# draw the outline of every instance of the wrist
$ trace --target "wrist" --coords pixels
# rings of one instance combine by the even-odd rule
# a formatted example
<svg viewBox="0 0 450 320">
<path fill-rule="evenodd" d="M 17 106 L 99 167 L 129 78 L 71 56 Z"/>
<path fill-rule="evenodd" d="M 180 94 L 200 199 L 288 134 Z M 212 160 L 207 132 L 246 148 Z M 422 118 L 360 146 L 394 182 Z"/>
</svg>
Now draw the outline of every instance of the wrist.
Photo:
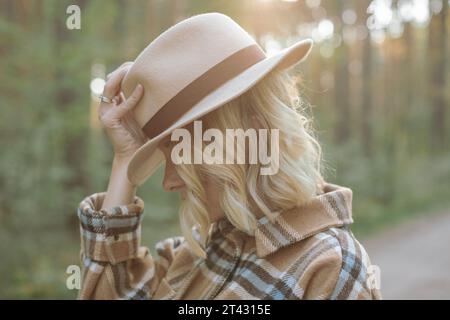
<svg viewBox="0 0 450 320">
<path fill-rule="evenodd" d="M 131 161 L 131 157 L 129 156 L 122 156 L 115 154 L 113 160 L 113 165 L 120 166 L 122 166 L 127 167 L 129 162 Z"/>
<path fill-rule="evenodd" d="M 127 171 L 129 160 L 125 160 L 122 158 L 118 158 L 114 157 L 112 168 L 112 170 L 107 189 L 107 193 L 105 197 L 104 201 L 102 205 L 102 209 L 116 206 L 125 205 L 133 202 L 137 191 L 137 186 L 133 185 L 128 179 L 127 175 Z"/>
<path fill-rule="evenodd" d="M 127 175 L 128 165 L 131 159 L 130 157 L 124 157 L 114 156 L 112 167 L 112 171 L 115 176 L 120 176 L 121 179 L 126 186 L 127 187 L 132 187 L 130 188 L 136 189 L 137 187 L 130 182 Z"/>
</svg>

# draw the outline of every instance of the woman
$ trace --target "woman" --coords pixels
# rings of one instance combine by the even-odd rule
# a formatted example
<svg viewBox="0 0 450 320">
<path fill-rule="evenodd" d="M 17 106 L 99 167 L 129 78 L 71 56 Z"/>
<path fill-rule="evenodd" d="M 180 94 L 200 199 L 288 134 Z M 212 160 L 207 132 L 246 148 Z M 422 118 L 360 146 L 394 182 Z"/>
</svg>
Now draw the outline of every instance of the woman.
<svg viewBox="0 0 450 320">
<path fill-rule="evenodd" d="M 80 218 L 84 275 L 79 298 L 84 299 L 380 299 L 380 294 L 371 281 L 370 262 L 366 252 L 350 231 L 352 191 L 348 188 L 326 183 L 321 174 L 321 148 L 313 135 L 293 76 L 287 72 L 288 68 L 307 57 L 312 43 L 306 40 L 271 58 L 266 57 L 248 35 L 229 17 L 215 12 L 192 17 L 176 25 L 161 35 L 144 50 L 133 63 L 126 63 L 108 76 L 99 111 L 99 117 L 113 144 L 115 153 L 110 181 L 106 192 L 93 194 L 81 202 L 78 212 Z M 140 227 L 144 205 L 143 201 L 135 195 L 137 186 L 147 179 L 156 168 L 156 153 L 165 160 L 164 190 L 181 194 L 180 221 L 182 235 L 163 240 L 156 244 L 157 257 L 152 257 L 146 247 L 140 246 Z M 190 140 L 180 156 L 180 140 L 173 139 L 174 132 L 196 135 L 195 121 L 201 121 L 203 128 L 215 130 L 214 147 L 204 141 L 197 145 Z M 235 146 L 218 140 L 219 134 L 228 137 L 229 129 L 268 133 L 270 139 L 262 141 L 262 136 L 250 135 Z M 179 162 L 190 151 L 212 156 L 231 156 L 235 161 L 241 150 L 242 161 Z M 261 170 L 269 162 L 261 160 L 249 146 L 256 141 L 255 146 L 271 149 L 271 160 L 276 155 L 276 170 L 264 175 Z M 218 48 L 207 41 L 209 36 L 213 39 L 221 38 L 228 45 Z M 240 49 L 233 54 L 213 60 L 232 46 Z M 172 76 L 174 60 L 168 61 L 168 57 L 176 56 L 177 70 Z M 191 72 L 196 66 L 197 62 L 201 72 Z M 155 81 L 170 80 L 157 86 Z M 219 81 L 223 74 L 231 75 Z M 181 96 L 181 103 L 173 103 Z M 187 63 L 177 63 L 183 58 Z M 165 101 L 159 105 L 154 101 Z M 172 88 L 172 95 L 166 93 Z"/>
</svg>

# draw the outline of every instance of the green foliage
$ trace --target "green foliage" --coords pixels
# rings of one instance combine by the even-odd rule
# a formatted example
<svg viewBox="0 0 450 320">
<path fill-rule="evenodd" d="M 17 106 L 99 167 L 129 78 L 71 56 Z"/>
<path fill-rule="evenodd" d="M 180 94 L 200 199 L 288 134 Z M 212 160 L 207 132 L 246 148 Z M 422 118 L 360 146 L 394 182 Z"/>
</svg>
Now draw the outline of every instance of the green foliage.
<svg viewBox="0 0 450 320">
<path fill-rule="evenodd" d="M 76 210 L 80 201 L 91 193 L 105 191 L 108 181 L 113 153 L 107 137 L 91 124 L 90 108 L 95 106 L 90 94 L 91 66 L 97 63 L 105 65 L 107 73 L 126 60 L 132 60 L 151 40 L 181 17 L 207 11 L 221 11 L 234 17 L 260 40 L 265 32 L 279 31 L 280 43 L 286 43 L 286 30 L 295 30 L 295 23 L 311 19 L 301 1 L 291 10 L 277 12 L 264 2 L 258 7 L 250 7 L 257 1 L 132 1 L 70 1 L 66 0 L 24 1 L 7 0 L 0 3 L 0 185 L 0 298 L 50 298 L 73 299 L 77 293 L 66 288 L 66 270 L 69 265 L 79 265 L 79 237 Z M 437 148 L 430 147 L 438 129 L 434 124 L 438 110 L 433 101 L 434 94 L 449 92 L 448 81 L 438 90 L 431 90 L 426 74 L 429 63 L 427 52 L 427 32 L 423 30 L 412 30 L 412 38 L 389 40 L 384 51 L 372 45 L 371 56 L 356 56 L 363 48 L 361 42 L 349 51 L 338 50 L 335 57 L 326 59 L 319 55 L 320 45 L 303 66 L 307 99 L 315 105 L 314 114 L 328 169 L 326 176 L 328 181 L 350 187 L 354 193 L 354 230 L 361 236 L 415 215 L 449 207 L 450 181 L 450 147 L 448 138 Z M 178 196 L 163 192 L 161 185 L 163 171 L 159 170 L 137 193 L 146 201 L 142 243 L 153 249 L 157 241 L 180 233 L 178 222 Z M 78 4 L 82 11 L 82 30 L 69 30 L 65 28 L 66 9 L 69 4 Z M 350 78 L 352 91 L 336 93 L 333 88 L 324 90 L 320 85 L 324 72 L 332 73 L 335 83 Z M 371 67 L 370 75 L 351 76 L 342 72 L 354 57 Z M 364 113 L 366 106 L 362 92 L 370 92 L 370 112 Z M 338 17 L 342 15 L 327 2 L 327 15 Z M 449 110 L 447 102 L 444 115 L 448 131 Z M 348 105 L 339 100 L 349 94 Z M 259 20 L 263 14 L 270 14 L 270 19 Z M 341 134 L 347 125 L 348 137 Z M 442 66 L 446 72 L 448 80 L 448 66 Z"/>
</svg>

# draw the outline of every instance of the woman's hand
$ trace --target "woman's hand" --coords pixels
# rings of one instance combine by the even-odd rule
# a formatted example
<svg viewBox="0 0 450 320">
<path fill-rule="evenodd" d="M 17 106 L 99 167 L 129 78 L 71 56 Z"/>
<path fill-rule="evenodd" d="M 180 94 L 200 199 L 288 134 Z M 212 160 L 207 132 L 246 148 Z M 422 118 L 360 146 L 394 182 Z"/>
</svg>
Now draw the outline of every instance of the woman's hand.
<svg viewBox="0 0 450 320">
<path fill-rule="evenodd" d="M 136 121 L 130 112 L 137 104 L 143 94 L 143 89 L 142 85 L 138 85 L 130 96 L 126 100 L 122 91 L 120 85 L 124 76 L 125 76 L 133 62 L 126 62 L 107 76 L 107 81 L 102 95 L 113 100 L 113 103 L 101 102 L 100 105 L 98 115 L 100 121 L 107 133 L 113 145 L 115 155 L 115 159 L 129 160 L 136 150 L 148 139 L 144 134 Z"/>
</svg>

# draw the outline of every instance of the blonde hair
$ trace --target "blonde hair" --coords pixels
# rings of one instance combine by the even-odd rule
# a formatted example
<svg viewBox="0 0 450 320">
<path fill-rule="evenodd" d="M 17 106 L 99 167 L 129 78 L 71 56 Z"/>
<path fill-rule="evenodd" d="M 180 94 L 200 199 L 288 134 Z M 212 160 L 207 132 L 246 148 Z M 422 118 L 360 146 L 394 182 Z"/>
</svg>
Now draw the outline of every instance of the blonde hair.
<svg viewBox="0 0 450 320">
<path fill-rule="evenodd" d="M 257 220 L 255 213 L 257 211 L 272 220 L 280 213 L 291 208 L 304 205 L 316 194 L 321 192 L 324 181 L 321 172 L 321 147 L 313 135 L 311 121 L 306 114 L 306 103 L 300 96 L 295 78 L 286 71 L 273 71 L 245 93 L 204 117 L 209 127 L 216 128 L 225 133 L 225 129 L 246 129 L 255 127 L 255 119 L 260 129 L 279 129 L 279 171 L 273 175 L 260 175 L 261 164 L 225 164 L 177 165 L 176 170 L 186 184 L 187 194 L 180 208 L 180 224 L 182 233 L 195 254 L 205 259 L 205 248 L 211 224 L 207 209 L 206 193 L 202 181 L 206 176 L 221 186 L 220 207 L 228 219 L 235 227 L 253 236 Z M 197 232 L 198 238 L 193 233 L 193 228 Z"/>
</svg>

